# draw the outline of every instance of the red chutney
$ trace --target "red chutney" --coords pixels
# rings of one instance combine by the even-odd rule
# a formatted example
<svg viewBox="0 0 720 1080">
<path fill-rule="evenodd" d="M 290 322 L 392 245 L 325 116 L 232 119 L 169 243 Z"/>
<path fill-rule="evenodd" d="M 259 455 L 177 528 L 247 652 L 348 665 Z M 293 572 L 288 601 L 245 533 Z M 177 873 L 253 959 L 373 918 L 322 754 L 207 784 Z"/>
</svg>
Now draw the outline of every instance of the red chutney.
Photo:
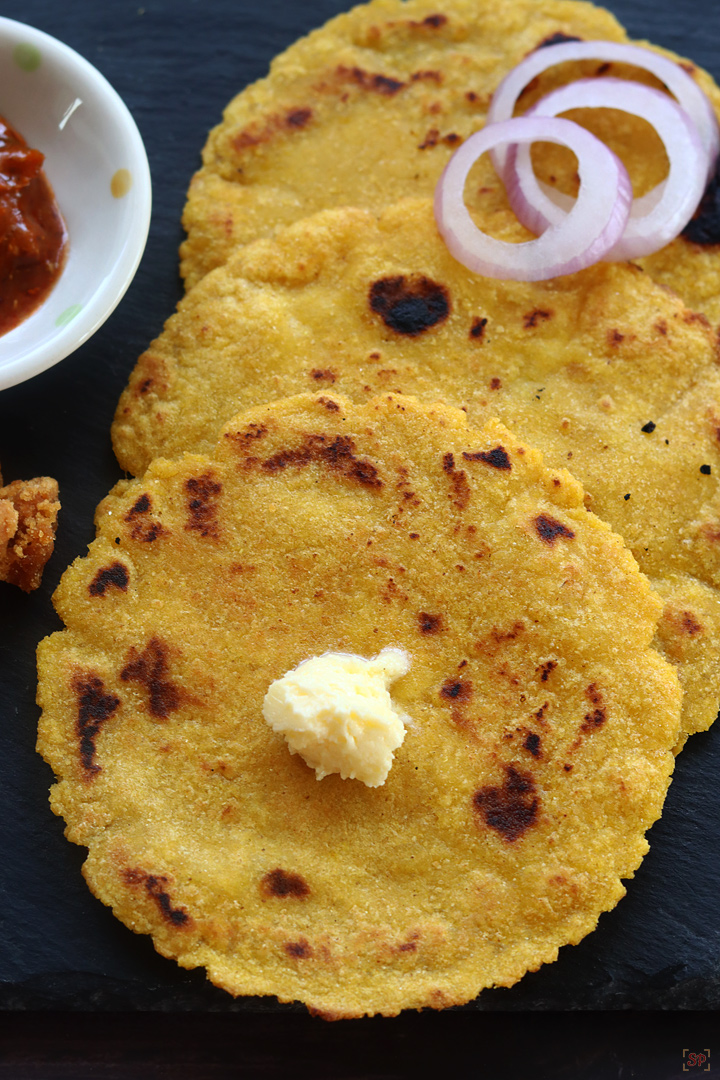
<svg viewBox="0 0 720 1080">
<path fill-rule="evenodd" d="M 67 231 L 51 188 L 42 170 L 44 156 L 40 151 L 29 148 L 22 136 L 4 119 L 0 116 L 0 335 L 11 330 L 30 314 L 45 299 L 61 272 L 67 247 Z"/>
</svg>

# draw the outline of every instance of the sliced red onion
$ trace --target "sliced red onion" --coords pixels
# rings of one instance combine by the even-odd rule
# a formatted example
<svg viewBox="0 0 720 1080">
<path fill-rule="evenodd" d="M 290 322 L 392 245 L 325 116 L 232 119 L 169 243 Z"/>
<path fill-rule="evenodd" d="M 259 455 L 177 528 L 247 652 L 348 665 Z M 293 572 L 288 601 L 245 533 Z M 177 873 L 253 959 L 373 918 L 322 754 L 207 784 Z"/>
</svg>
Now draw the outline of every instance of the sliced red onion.
<svg viewBox="0 0 720 1080">
<path fill-rule="evenodd" d="M 574 108 L 610 108 L 643 117 L 654 127 L 665 147 L 670 164 L 667 178 L 644 196 L 633 201 L 629 220 L 622 238 L 604 258 L 611 260 L 623 260 L 647 255 L 662 248 L 677 236 L 691 219 L 702 197 L 706 183 L 706 155 L 695 125 L 680 106 L 664 93 L 639 83 L 609 78 L 581 80 L 568 84 L 549 94 L 528 111 L 525 116 L 554 116 Z M 533 170 L 528 146 L 511 148 L 505 164 L 505 183 L 509 200 L 519 219 L 533 232 L 542 233 L 548 226 L 560 224 L 575 201 L 538 181 Z"/>
<path fill-rule="evenodd" d="M 720 146 L 720 130 L 710 101 L 692 77 L 675 62 L 651 50 L 632 45 L 603 41 L 572 41 L 546 46 L 529 54 L 502 81 L 495 92 L 488 112 L 487 123 L 495 123 L 512 117 L 518 99 L 531 80 L 549 68 L 566 61 L 591 60 L 625 63 L 646 70 L 661 80 L 695 125 L 707 155 L 706 184 L 712 175 Z M 492 158 L 497 172 L 503 179 L 507 156 L 507 146 L 493 151 Z"/>
<path fill-rule="evenodd" d="M 517 118 L 487 126 L 467 139 L 450 159 L 435 190 L 435 215 L 439 230 L 453 256 L 470 270 L 488 277 L 528 281 L 544 280 L 578 271 L 604 258 L 619 240 L 626 226 L 632 198 L 631 184 L 624 166 L 608 147 L 586 130 L 568 120 L 538 116 Z M 500 241 L 481 232 L 473 222 L 464 202 L 464 186 L 471 167 L 483 153 L 508 144 L 528 144 L 537 141 L 551 142 L 566 146 L 576 154 L 581 184 L 578 197 L 569 213 L 560 222 L 549 227 L 535 240 L 516 244 Z"/>
</svg>

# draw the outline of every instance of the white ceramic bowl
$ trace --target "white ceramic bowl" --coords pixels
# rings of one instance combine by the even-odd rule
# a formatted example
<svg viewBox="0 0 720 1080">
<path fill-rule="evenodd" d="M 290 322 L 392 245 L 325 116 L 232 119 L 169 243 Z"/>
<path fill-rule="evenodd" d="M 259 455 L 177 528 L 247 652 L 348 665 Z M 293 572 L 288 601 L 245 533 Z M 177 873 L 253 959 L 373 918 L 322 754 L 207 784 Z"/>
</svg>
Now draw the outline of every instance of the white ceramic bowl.
<svg viewBox="0 0 720 1080">
<path fill-rule="evenodd" d="M 0 390 L 23 381 L 57 363 L 86 341 L 102 324 L 118 304 L 137 270 L 146 243 L 151 211 L 150 169 L 142 140 L 130 112 L 106 79 L 83 57 L 54 38 L 29 26 L 0 17 L 0 114 L 23 135 L 29 145 L 45 154 L 45 170 L 70 234 L 68 254 L 62 274 L 44 303 L 17 327 L 0 337 Z"/>
</svg>

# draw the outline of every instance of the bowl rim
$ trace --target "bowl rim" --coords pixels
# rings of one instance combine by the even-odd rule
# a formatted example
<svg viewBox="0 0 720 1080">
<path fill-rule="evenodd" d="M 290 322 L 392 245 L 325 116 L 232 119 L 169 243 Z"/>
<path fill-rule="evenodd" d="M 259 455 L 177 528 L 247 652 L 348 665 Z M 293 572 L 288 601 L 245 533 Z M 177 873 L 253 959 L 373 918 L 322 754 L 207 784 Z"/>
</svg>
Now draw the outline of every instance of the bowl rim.
<svg viewBox="0 0 720 1080">
<path fill-rule="evenodd" d="M 14 360 L 11 353 L 6 361 L 2 360 L 2 344 L 13 332 L 0 336 L 0 392 L 27 380 L 55 365 L 79 348 L 101 327 L 118 305 L 136 274 L 147 243 L 152 211 L 152 188 L 150 168 L 144 143 L 136 122 L 126 104 L 105 76 L 89 61 L 74 49 L 46 32 L 19 21 L 0 16 L 0 41 L 36 45 L 52 63 L 74 70 L 89 84 L 116 126 L 123 130 L 128 143 L 132 160 L 133 189 L 132 220 L 117 261 L 77 316 L 48 340 L 34 348 L 30 346 Z M 18 325 L 24 326 L 43 308 L 42 304 Z"/>
</svg>

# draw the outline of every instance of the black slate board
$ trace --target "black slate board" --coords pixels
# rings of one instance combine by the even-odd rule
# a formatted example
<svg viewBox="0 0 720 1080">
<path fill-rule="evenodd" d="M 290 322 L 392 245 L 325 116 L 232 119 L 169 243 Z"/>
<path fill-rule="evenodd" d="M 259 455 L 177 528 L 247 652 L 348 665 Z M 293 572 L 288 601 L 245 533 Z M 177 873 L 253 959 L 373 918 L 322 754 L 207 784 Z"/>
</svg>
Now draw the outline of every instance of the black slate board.
<svg viewBox="0 0 720 1080">
<path fill-rule="evenodd" d="M 223 107 L 241 87 L 265 73 L 271 58 L 298 37 L 345 8 L 345 0 L 139 0 L 66 0 L 3 0 L 2 13 L 57 36 L 83 54 L 105 74 L 132 110 L 147 145 L 154 184 L 154 211 L 148 247 L 136 279 L 118 309 L 93 339 L 65 362 L 29 382 L 0 393 L 0 459 L 6 479 L 50 473 L 60 480 L 63 507 L 57 545 L 40 590 L 29 597 L 0 583 L 0 1009 L 245 1011 L 294 1008 L 256 999 L 235 1001 L 206 982 L 203 972 L 185 972 L 156 955 L 149 940 L 131 934 L 89 893 L 80 872 L 84 851 L 66 842 L 46 800 L 52 773 L 34 751 L 36 722 L 34 649 L 39 639 L 60 626 L 49 599 L 65 566 L 93 540 L 93 509 L 120 475 L 110 446 L 109 429 L 117 399 L 137 356 L 161 328 L 181 294 L 176 259 L 184 194 L 208 129 L 218 121 Z M 510 990 L 487 991 L 467 1010 L 717 1009 L 720 997 L 720 725 L 693 739 L 680 757 L 663 818 L 651 829 L 651 851 L 618 908 L 602 916 L 598 930 L 576 947 L 563 949 L 558 962 L 530 975 Z M 635 37 L 647 37 L 695 60 L 720 79 L 720 8 L 715 0 L 696 0 L 691 7 L 672 0 L 610 0 L 608 5 Z"/>
</svg>

